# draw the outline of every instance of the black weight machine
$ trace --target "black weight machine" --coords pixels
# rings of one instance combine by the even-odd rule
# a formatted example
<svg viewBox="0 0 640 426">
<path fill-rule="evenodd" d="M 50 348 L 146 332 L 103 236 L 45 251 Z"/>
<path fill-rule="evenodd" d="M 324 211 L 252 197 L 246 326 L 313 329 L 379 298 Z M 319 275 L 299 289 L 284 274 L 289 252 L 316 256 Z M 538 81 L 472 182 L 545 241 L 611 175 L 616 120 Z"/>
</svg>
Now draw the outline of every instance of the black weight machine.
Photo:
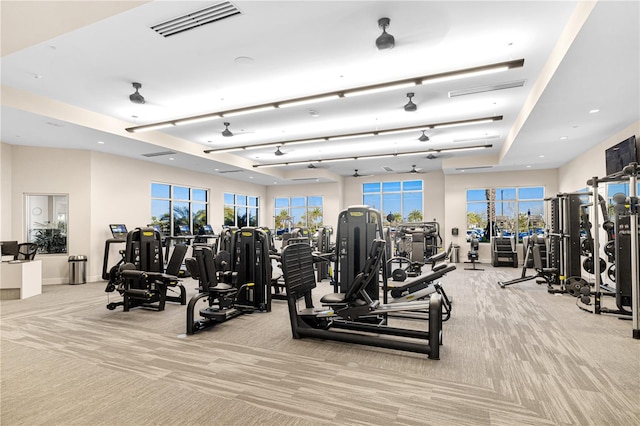
<svg viewBox="0 0 640 426">
<path fill-rule="evenodd" d="M 479 264 L 479 240 L 476 238 L 472 238 L 470 242 L 470 248 L 467 254 L 468 261 L 464 263 L 471 263 L 473 268 L 463 268 L 466 270 L 471 270 L 484 271 L 484 269 L 476 268 L 476 264 Z"/>
<path fill-rule="evenodd" d="M 348 293 L 353 281 L 366 262 L 370 247 L 374 240 L 379 239 L 385 241 L 385 249 L 383 255 L 385 260 L 389 252 L 386 248 L 390 243 L 387 239 L 388 235 L 383 227 L 380 213 L 375 209 L 365 206 L 351 206 L 339 214 L 336 238 L 336 279 L 333 290 L 337 293 Z M 382 288 L 382 303 L 387 304 L 407 305 L 407 302 L 424 300 L 435 292 L 439 294 L 446 305 L 445 318 L 450 315 L 451 304 L 444 291 L 440 285 L 428 288 L 434 281 L 455 268 L 448 267 L 441 275 L 437 270 L 423 279 L 416 274 L 417 278 L 402 284 L 397 283 L 389 284 L 387 270 L 390 263 L 383 261 L 381 267 L 381 274 L 372 278 L 366 288 L 368 297 L 377 302 L 380 298 L 380 286 Z M 411 307 L 412 314 L 402 315 L 399 309 L 394 309 L 392 316 L 416 318 L 415 312 L 419 310 Z M 428 316 L 426 308 L 421 314 Z M 390 299 L 391 291 L 396 295 Z M 379 283 L 382 276 L 382 287 Z M 439 312 L 443 312 L 443 308 L 439 308 Z M 421 257 L 423 252 L 420 248 Z M 386 315 L 383 320 L 387 320 Z"/>
<path fill-rule="evenodd" d="M 593 292 L 589 287 L 583 287 L 580 292 L 582 296 L 578 299 L 582 304 L 591 305 L 591 296 L 594 296 L 594 307 L 592 313 L 597 314 L 611 314 L 625 316 L 631 316 L 632 324 L 632 337 L 640 340 L 640 249 L 638 241 L 640 237 L 639 231 L 640 207 L 637 191 L 637 178 L 640 173 L 640 168 L 638 163 L 633 162 L 619 172 L 601 179 L 595 177 L 586 182 L 592 187 L 594 199 L 599 196 L 598 191 L 598 183 L 629 180 L 629 198 L 620 193 L 614 196 L 615 204 L 614 208 L 615 252 L 616 304 L 619 309 L 609 309 L 601 305 L 602 289 L 602 266 L 600 261 L 592 261 L 595 278 L 595 283 Z M 597 255 L 600 251 L 599 233 L 595 232 L 593 237 L 592 252 Z M 597 210 L 594 202 L 594 229 L 599 229 Z M 606 220 L 603 226 L 609 233 L 609 225 Z M 630 313 L 625 307 L 631 308 Z"/>
<path fill-rule="evenodd" d="M 165 272 L 163 262 L 161 236 L 154 228 L 137 228 L 127 234 L 124 262 L 120 266 L 113 268 L 110 274 L 110 279 L 105 289 L 106 292 L 118 291 L 123 297 L 122 302 L 114 302 L 107 305 L 108 310 L 112 310 L 121 305 L 125 312 L 135 307 L 143 307 L 152 308 L 160 311 L 164 310 L 166 301 L 186 304 L 186 292 L 178 277 L 187 247 L 183 245 L 175 248 Z M 176 287 L 180 293 L 176 296 L 168 295 L 168 291 L 175 291 Z"/>
<path fill-rule="evenodd" d="M 262 229 L 251 227 L 244 227 L 232 233 L 230 244 L 233 248 L 231 256 L 223 256 L 221 251 L 215 257 L 210 247 L 197 245 L 194 249 L 195 258 L 187 260 L 189 271 L 199 282 L 199 293 L 190 300 L 187 307 L 187 334 L 191 335 L 200 330 L 228 320 L 241 314 L 257 311 L 271 311 L 271 264 L 268 235 Z M 207 307 L 200 309 L 199 314 L 203 319 L 195 321 L 196 303 L 206 298 Z M 231 260 L 231 270 L 219 271 L 224 268 L 223 263 Z"/>
<path fill-rule="evenodd" d="M 557 281 L 558 269 L 548 267 L 547 256 L 548 251 L 547 247 L 549 239 L 542 236 L 534 234 L 523 238 L 523 243 L 525 246 L 525 257 L 520 277 L 507 281 L 497 281 L 501 288 L 504 288 L 511 285 L 539 278 L 541 278 L 535 281 L 539 284 L 547 284 L 548 288 Z M 527 275 L 527 269 L 533 268 L 536 274 L 532 275 Z"/>
<path fill-rule="evenodd" d="M 374 239 L 370 245 L 370 250 L 364 255 L 365 259 L 361 264 L 361 269 L 348 284 L 345 279 L 339 283 L 346 291 L 325 295 L 320 302 L 324 307 L 314 308 L 311 292 L 316 286 L 312 248 L 305 244 L 295 244 L 284 247 L 282 255 L 283 269 L 287 291 L 287 300 L 293 338 L 297 339 L 308 337 L 352 343 L 427 354 L 430 359 L 439 359 L 439 346 L 442 340 L 442 297 L 438 294 L 432 294 L 428 301 L 393 304 L 384 304 L 370 296 L 370 289 L 375 286 L 377 295 L 379 271 L 384 264 L 386 242 L 382 239 Z M 432 314 L 428 320 L 428 331 L 389 327 L 386 322 L 387 315 L 393 311 L 423 310 L 428 309 Z M 298 311 L 297 300 L 304 297 L 305 308 Z M 360 212 L 369 216 L 371 212 L 360 209 L 351 212 Z M 383 337 L 386 335 L 403 337 L 403 339 Z"/>
<path fill-rule="evenodd" d="M 518 257 L 516 247 L 516 240 L 514 235 L 508 236 L 501 235 L 505 230 L 513 233 L 515 229 L 510 229 L 509 225 L 510 221 L 508 217 L 502 216 L 496 216 L 496 235 L 490 235 L 491 253 L 491 262 L 493 267 L 506 266 L 518 267 Z"/>
</svg>

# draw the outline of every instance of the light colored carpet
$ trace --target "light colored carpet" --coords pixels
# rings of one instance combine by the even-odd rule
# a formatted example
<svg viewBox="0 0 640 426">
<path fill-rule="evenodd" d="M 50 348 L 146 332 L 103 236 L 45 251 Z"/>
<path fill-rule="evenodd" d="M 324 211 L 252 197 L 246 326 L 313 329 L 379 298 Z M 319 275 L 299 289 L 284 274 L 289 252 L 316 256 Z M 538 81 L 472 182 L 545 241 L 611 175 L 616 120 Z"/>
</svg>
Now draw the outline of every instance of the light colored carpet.
<svg viewBox="0 0 640 426">
<path fill-rule="evenodd" d="M 631 339 L 631 323 L 611 316 L 596 316 L 578 310 L 572 296 L 547 294 L 546 288 L 531 281 L 501 289 L 496 282 L 518 276 L 520 269 L 484 267 L 486 271 L 465 271 L 462 264 L 441 281 L 454 302 L 452 318 L 445 322 L 441 361 L 428 360 L 425 355 L 310 339 L 292 340 L 285 301 L 274 300 L 272 312 L 248 314 L 185 338 L 186 307 L 169 302 L 164 313 L 141 309 L 108 311 L 104 282 L 73 286 L 45 286 L 43 294 L 26 300 L 1 301 L 0 421 L 2 425 L 310 425 L 322 424 L 379 425 L 640 425 L 640 341 Z M 332 291 L 327 281 L 319 284 L 317 296 Z M 188 279 L 189 296 L 195 294 L 195 282 Z"/>
</svg>

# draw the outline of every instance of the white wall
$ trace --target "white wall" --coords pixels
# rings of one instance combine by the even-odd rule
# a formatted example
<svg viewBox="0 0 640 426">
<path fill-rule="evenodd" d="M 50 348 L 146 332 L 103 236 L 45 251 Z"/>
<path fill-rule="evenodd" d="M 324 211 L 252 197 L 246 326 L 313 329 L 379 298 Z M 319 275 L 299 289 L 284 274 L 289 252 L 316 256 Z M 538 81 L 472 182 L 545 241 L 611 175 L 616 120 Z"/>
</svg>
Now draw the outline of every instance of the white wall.
<svg viewBox="0 0 640 426">
<path fill-rule="evenodd" d="M 587 186 L 587 180 L 596 177 L 603 178 L 606 174 L 605 150 L 610 147 L 634 135 L 640 139 L 640 121 L 638 121 L 608 138 L 593 148 L 561 167 L 558 174 L 558 186 L 560 192 L 570 192 L 578 190 Z"/>
<path fill-rule="evenodd" d="M 39 256 L 43 263 L 43 284 L 58 284 L 68 282 L 68 255 L 88 255 L 87 276 L 89 281 L 100 281 L 105 240 L 111 237 L 108 225 L 112 223 L 124 223 L 131 229 L 148 224 L 150 216 L 150 182 L 164 182 L 204 188 L 210 190 L 210 222 L 215 225 L 223 224 L 223 195 L 225 191 L 258 196 L 262 205 L 266 198 L 266 188 L 261 186 L 138 160 L 89 151 L 52 149 L 3 145 L 2 167 L 2 211 L 9 209 L 10 215 L 3 214 L 3 218 L 11 216 L 10 226 L 10 230 L 2 238 L 24 240 L 24 210 L 23 193 L 69 194 L 69 254 Z M 264 224 L 267 220 L 267 212 L 261 207 L 259 221 Z M 11 180 L 3 177 L 10 171 Z M 11 182 L 10 190 L 6 182 Z"/>
<path fill-rule="evenodd" d="M 10 159 L 12 172 L 10 205 L 11 213 L 11 238 L 20 241 L 25 241 L 25 230 L 24 194 L 69 194 L 69 219 L 68 234 L 69 254 L 91 254 L 91 242 L 90 222 L 92 209 L 91 202 L 91 151 L 52 149 L 34 147 L 12 146 Z M 56 284 L 68 281 L 68 254 L 52 254 L 38 257 L 42 262 L 43 284 Z"/>
<path fill-rule="evenodd" d="M 11 240 L 11 221 L 12 223 L 11 208 L 12 180 L 12 162 L 11 160 L 12 146 L 4 143 L 0 143 L 0 241 L 5 240 Z"/>
<path fill-rule="evenodd" d="M 469 249 L 469 245 L 466 241 L 467 218 L 466 211 L 466 190 L 471 189 L 510 187 L 539 186 L 545 187 L 545 196 L 553 195 L 558 192 L 557 183 L 557 169 L 546 169 L 548 170 L 532 171 L 489 173 L 485 172 L 472 174 L 462 173 L 445 175 L 445 192 L 444 201 L 446 222 L 442 232 L 445 247 L 451 242 L 460 245 L 460 258 L 464 260 Z M 491 261 L 490 244 L 481 244 L 479 254 L 480 262 L 487 263 Z M 460 229 L 458 237 L 450 235 L 453 227 Z M 519 260 L 522 264 L 522 249 L 518 246 Z"/>
<path fill-rule="evenodd" d="M 209 221 L 219 230 L 223 220 L 223 193 L 229 192 L 258 196 L 260 200 L 260 224 L 273 227 L 274 197 L 318 195 L 323 196 L 324 223 L 336 227 L 338 213 L 348 206 L 362 203 L 362 183 L 376 181 L 396 181 L 414 178 L 405 174 L 399 174 L 358 178 L 344 178 L 340 182 L 266 187 L 153 163 L 95 152 L 16 146 L 1 143 L 0 148 L 0 187 L 2 191 L 0 198 L 0 239 L 24 240 L 23 193 L 69 194 L 69 254 L 85 254 L 89 256 L 88 280 L 100 280 L 104 246 L 104 242 L 110 235 L 108 223 L 125 223 L 130 229 L 146 225 L 150 217 L 150 182 L 161 182 L 210 189 Z M 559 169 L 508 173 L 443 174 L 442 170 L 418 175 L 424 182 L 423 212 L 425 220 L 435 220 L 440 223 L 445 248 L 451 241 L 461 246 L 461 257 L 465 258 L 468 245 L 465 240 L 466 230 L 466 189 L 514 186 L 544 186 L 548 196 L 585 187 L 587 179 L 605 174 L 604 150 L 634 134 L 640 137 L 640 121 L 612 136 L 594 148 Z M 43 284 L 64 283 L 68 281 L 67 255 L 43 255 Z M 489 245 L 482 245 L 479 256 L 482 262 L 490 261 Z M 458 237 L 451 236 L 451 230 L 455 226 L 461 231 Z"/>
</svg>

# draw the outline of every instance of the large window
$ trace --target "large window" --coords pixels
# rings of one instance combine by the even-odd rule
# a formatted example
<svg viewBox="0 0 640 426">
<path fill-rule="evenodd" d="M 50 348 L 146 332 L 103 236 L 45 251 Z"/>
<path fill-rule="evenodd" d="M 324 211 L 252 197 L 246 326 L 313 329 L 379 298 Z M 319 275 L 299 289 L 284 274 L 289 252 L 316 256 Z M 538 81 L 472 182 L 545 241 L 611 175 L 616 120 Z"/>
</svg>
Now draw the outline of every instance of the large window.
<svg viewBox="0 0 640 426">
<path fill-rule="evenodd" d="M 151 225 L 159 225 L 164 235 L 175 235 L 177 230 L 180 225 L 187 225 L 192 234 L 197 234 L 199 229 L 204 225 L 208 223 L 208 190 L 175 185 L 156 183 L 151 183 Z"/>
<path fill-rule="evenodd" d="M 25 195 L 26 229 L 25 241 L 38 244 L 38 253 L 43 254 L 68 253 L 68 241 L 67 237 L 68 221 L 68 195 L 52 195 L 29 194 Z"/>
<path fill-rule="evenodd" d="M 467 239 L 476 238 L 482 242 L 488 242 L 491 235 L 511 236 L 515 234 L 520 242 L 525 234 L 543 232 L 544 222 L 544 187 L 524 187 L 520 188 L 510 187 L 508 188 L 498 188 L 476 189 L 467 190 Z"/>
<path fill-rule="evenodd" d="M 289 230 L 294 227 L 305 227 L 313 232 L 323 226 L 323 200 L 322 196 L 305 196 L 300 197 L 287 197 L 275 198 L 275 210 L 274 214 L 275 218 L 275 226 L 277 231 L 285 230 Z"/>
<path fill-rule="evenodd" d="M 608 183 L 606 186 L 608 210 L 611 221 L 614 217 L 614 212 L 613 208 L 615 204 L 613 201 L 613 196 L 618 193 L 623 193 L 627 198 L 629 195 L 629 182 L 618 182 L 614 183 Z M 640 183 L 637 183 L 637 189 L 636 194 L 640 196 Z"/>
<path fill-rule="evenodd" d="M 363 204 L 380 211 L 383 217 L 393 214 L 396 222 L 419 222 L 423 221 L 423 180 L 414 180 L 412 181 L 378 182 L 364 183 L 362 188 L 363 192 Z"/>
<path fill-rule="evenodd" d="M 242 227 L 247 226 L 258 227 L 258 197 L 229 193 L 224 193 L 224 225 Z"/>
</svg>

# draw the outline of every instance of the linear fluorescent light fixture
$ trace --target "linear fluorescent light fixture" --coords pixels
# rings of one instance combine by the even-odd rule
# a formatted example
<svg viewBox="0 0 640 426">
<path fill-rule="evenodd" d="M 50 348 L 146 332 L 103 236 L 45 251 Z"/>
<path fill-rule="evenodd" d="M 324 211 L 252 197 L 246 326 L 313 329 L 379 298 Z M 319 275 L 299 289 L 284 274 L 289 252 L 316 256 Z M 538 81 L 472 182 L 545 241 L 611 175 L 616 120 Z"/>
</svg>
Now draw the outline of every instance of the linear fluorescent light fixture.
<svg viewBox="0 0 640 426">
<path fill-rule="evenodd" d="M 175 126 L 175 124 L 171 122 L 167 122 L 169 123 L 161 123 L 145 125 L 136 127 L 131 130 L 127 129 L 127 131 L 133 132 L 136 133 L 155 130 L 171 127 Z"/>
<path fill-rule="evenodd" d="M 342 140 L 398 133 L 402 133 L 410 131 L 418 131 L 437 128 L 461 126 L 499 121 L 503 119 L 503 115 L 486 117 L 427 124 L 400 128 L 370 131 L 346 134 L 333 135 L 317 138 L 319 137 L 276 142 L 270 142 L 246 146 L 206 149 L 204 153 L 216 153 L 237 151 L 253 149 L 260 149 L 272 147 L 275 143 L 279 146 L 287 146 L 337 140 Z"/>
<path fill-rule="evenodd" d="M 465 78 L 524 67 L 524 59 L 508 61 L 429 75 L 347 89 L 274 102 L 225 111 L 219 111 L 208 114 L 201 115 L 145 125 L 126 128 L 125 130 L 131 133 L 144 130 L 154 130 L 162 127 L 150 127 L 157 125 L 165 125 L 169 126 L 187 124 L 189 120 L 210 116 L 221 117 L 229 117 L 275 109 L 326 101 L 328 100 L 376 93 L 410 87 L 423 84 L 428 84 L 450 80 Z"/>
<path fill-rule="evenodd" d="M 279 162 L 275 163 L 255 164 L 251 167 L 257 168 L 268 167 L 276 167 L 296 165 L 301 165 L 311 163 L 325 163 L 345 161 L 349 161 L 371 159 L 377 159 L 395 157 L 401 157 L 421 155 L 427 155 L 435 153 L 450 152 L 455 152 L 469 150 L 473 150 L 488 149 L 493 147 L 492 143 L 487 145 L 482 145 L 463 147 L 434 149 L 397 153 L 391 153 L 353 156 L 323 159 L 316 159 L 295 161 Z"/>
</svg>

